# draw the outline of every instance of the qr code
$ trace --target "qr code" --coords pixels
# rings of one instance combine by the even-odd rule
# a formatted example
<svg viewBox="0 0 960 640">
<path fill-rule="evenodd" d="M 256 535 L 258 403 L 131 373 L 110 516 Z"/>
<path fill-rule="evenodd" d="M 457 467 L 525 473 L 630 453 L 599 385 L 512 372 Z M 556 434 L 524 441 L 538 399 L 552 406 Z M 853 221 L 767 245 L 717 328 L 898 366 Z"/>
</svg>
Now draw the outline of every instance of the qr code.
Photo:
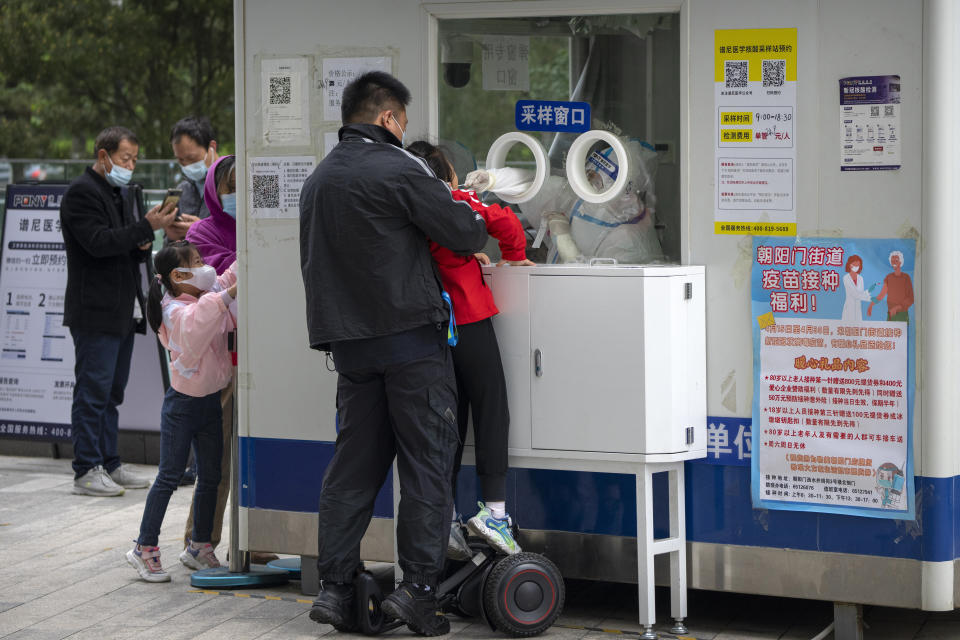
<svg viewBox="0 0 960 640">
<path fill-rule="evenodd" d="M 784 85 L 785 77 L 785 60 L 762 60 L 762 86 L 767 87 L 778 87 Z"/>
<path fill-rule="evenodd" d="M 884 108 L 884 116 L 887 117 L 893 117 L 895 114 L 893 105 L 885 105 Z"/>
<path fill-rule="evenodd" d="M 746 88 L 748 80 L 748 61 L 744 60 L 742 61 L 725 61 L 725 88 Z"/>
<path fill-rule="evenodd" d="M 870 115 L 873 117 L 878 117 L 879 115 L 879 105 L 875 105 L 870 107 Z"/>
<path fill-rule="evenodd" d="M 280 207 L 279 175 L 256 175 L 252 175 L 253 208 L 264 208 L 275 209 Z"/>
<path fill-rule="evenodd" d="M 270 78 L 270 104 L 274 104 L 287 105 L 291 103 L 291 76 L 276 76 Z"/>
</svg>

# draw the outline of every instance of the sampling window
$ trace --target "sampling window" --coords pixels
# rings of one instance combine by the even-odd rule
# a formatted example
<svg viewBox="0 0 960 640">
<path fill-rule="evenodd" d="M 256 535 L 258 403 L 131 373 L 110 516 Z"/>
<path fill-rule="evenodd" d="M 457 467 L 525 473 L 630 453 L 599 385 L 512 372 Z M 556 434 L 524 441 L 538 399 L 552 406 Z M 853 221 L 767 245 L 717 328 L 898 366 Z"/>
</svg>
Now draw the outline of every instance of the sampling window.
<svg viewBox="0 0 960 640">
<path fill-rule="evenodd" d="M 483 199 L 508 203 L 527 227 L 529 257 L 537 262 L 569 262 L 605 258 L 624 263 L 680 262 L 680 96 L 679 35 L 676 14 L 625 14 L 594 16 L 562 16 L 495 19 L 451 19 L 438 21 L 439 43 L 438 134 L 462 183 L 469 171 L 487 166 L 490 145 L 505 133 L 517 131 L 515 112 L 517 100 L 589 102 L 593 130 L 603 130 L 613 135 L 577 140 L 579 134 L 525 131 L 542 145 L 547 164 L 544 185 L 535 195 L 516 202 L 516 194 L 531 183 L 536 168 L 535 153 L 522 142 L 510 146 L 501 165 L 527 173 L 508 172 L 501 184 L 521 186 L 502 193 L 488 191 Z M 539 231 L 547 235 L 539 250 L 531 247 Z M 568 177 L 567 157 L 578 159 L 569 169 L 577 174 L 572 184 Z M 499 253 L 493 241 L 485 249 L 496 259 Z"/>
</svg>

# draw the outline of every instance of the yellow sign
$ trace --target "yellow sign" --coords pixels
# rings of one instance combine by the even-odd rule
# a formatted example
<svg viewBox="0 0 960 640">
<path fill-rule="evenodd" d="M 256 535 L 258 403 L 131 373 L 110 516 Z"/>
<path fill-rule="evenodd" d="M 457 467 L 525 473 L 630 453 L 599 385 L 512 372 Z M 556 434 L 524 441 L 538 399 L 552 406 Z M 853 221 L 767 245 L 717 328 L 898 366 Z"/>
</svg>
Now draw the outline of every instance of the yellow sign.
<svg viewBox="0 0 960 640">
<path fill-rule="evenodd" d="M 715 221 L 715 234 L 740 235 L 788 236 L 796 236 L 796 223 L 756 222 Z"/>
<path fill-rule="evenodd" d="M 752 112 L 723 112 L 721 115 L 721 125 L 752 124 L 753 118 Z"/>
<path fill-rule="evenodd" d="M 748 142 L 753 140 L 753 132 L 749 129 L 723 129 L 721 132 L 721 142 Z"/>
<path fill-rule="evenodd" d="M 760 82 L 763 78 L 764 70 L 764 61 L 768 61 L 767 68 L 768 72 L 773 69 L 779 72 L 779 67 L 768 63 L 781 60 L 786 61 L 782 68 L 786 81 L 797 81 L 797 28 L 784 28 L 782 29 L 735 29 L 715 31 L 715 82 L 725 81 L 726 61 L 747 61 L 748 81 Z"/>
<path fill-rule="evenodd" d="M 762 330 L 766 328 L 775 324 L 775 320 L 774 316 L 772 312 L 768 312 L 757 317 L 758 326 Z"/>
</svg>

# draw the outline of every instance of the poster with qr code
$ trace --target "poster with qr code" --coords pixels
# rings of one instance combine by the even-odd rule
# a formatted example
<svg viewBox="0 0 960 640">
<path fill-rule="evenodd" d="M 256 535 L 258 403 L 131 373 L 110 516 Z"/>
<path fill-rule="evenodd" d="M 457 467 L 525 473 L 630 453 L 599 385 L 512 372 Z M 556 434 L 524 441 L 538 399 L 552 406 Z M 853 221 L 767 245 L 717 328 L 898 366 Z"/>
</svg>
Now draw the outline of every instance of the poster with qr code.
<svg viewBox="0 0 960 640">
<path fill-rule="evenodd" d="M 901 80 L 899 75 L 843 77 L 839 81 L 840 111 L 841 171 L 868 171 L 901 169 L 900 113 L 901 109 Z"/>
<path fill-rule="evenodd" d="M 333 58 L 323 58 L 320 82 L 320 87 L 323 97 L 323 119 L 327 121 L 341 121 L 341 100 L 343 91 L 347 84 L 364 73 L 371 71 L 380 71 L 392 74 L 392 56 L 369 56 L 367 57 Z"/>
<path fill-rule="evenodd" d="M 308 82 L 310 65 L 307 57 L 297 57 L 278 59 L 264 59 L 261 63 L 261 72 L 262 132 L 264 144 L 276 146 L 307 146 L 311 145 L 310 132 L 309 99 Z"/>
<path fill-rule="evenodd" d="M 316 162 L 314 156 L 285 156 L 283 157 L 255 157 L 250 162 L 250 196 L 249 209 L 252 218 L 268 219 L 299 218 L 299 198 L 301 189 L 304 182 L 314 169 Z"/>
<path fill-rule="evenodd" d="M 795 28 L 735 29 L 715 31 L 715 233 L 745 235 L 796 235 L 796 189 L 797 33 Z"/>
</svg>

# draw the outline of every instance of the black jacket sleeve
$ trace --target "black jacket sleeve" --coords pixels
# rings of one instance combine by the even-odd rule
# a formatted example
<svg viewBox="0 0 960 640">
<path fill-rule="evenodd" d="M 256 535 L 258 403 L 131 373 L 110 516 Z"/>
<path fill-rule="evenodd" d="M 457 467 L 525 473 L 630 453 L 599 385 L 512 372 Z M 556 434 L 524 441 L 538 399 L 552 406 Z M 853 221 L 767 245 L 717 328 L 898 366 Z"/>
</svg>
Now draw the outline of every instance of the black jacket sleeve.
<svg viewBox="0 0 960 640">
<path fill-rule="evenodd" d="M 461 255 L 469 255 L 479 251 L 484 247 L 488 235 L 485 223 L 481 216 L 473 211 L 469 204 L 454 200 L 448 187 L 437 178 L 424 172 L 413 171 L 403 174 L 407 181 L 407 188 L 403 190 L 406 200 L 411 222 L 423 231 L 432 241 Z"/>
<path fill-rule="evenodd" d="M 108 214 L 100 197 L 93 189 L 77 184 L 65 196 L 61 212 L 62 222 L 88 254 L 95 257 L 106 257 L 127 254 L 138 249 L 139 245 L 152 241 L 154 232 L 146 217 L 134 223 L 113 229 L 106 218 Z"/>
</svg>

